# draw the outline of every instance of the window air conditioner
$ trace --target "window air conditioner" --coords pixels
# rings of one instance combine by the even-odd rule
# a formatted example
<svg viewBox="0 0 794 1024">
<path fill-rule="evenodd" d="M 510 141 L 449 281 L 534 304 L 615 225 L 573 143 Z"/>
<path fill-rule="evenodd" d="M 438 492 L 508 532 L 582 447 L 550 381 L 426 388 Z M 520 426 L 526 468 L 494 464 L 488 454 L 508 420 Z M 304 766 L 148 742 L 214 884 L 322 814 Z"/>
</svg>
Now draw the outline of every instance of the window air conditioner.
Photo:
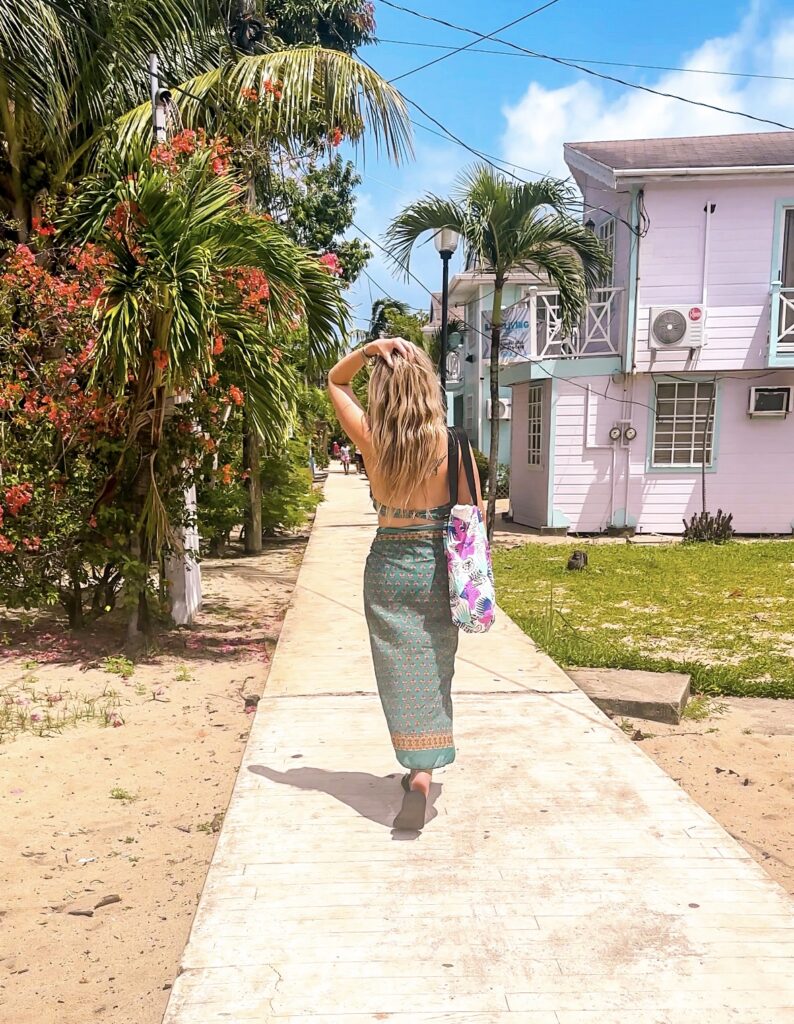
<svg viewBox="0 0 794 1024">
<path fill-rule="evenodd" d="M 784 418 L 792 411 L 792 387 L 750 387 L 749 392 L 749 402 L 748 415 L 753 418 L 759 417 L 772 418 Z"/>
<path fill-rule="evenodd" d="M 701 305 L 676 305 L 664 307 L 650 307 L 649 348 L 658 350 L 681 349 L 693 349 L 702 347 L 704 343 L 704 328 L 706 311 Z"/>
<path fill-rule="evenodd" d="M 505 421 L 510 420 L 512 415 L 512 399 L 500 399 L 498 403 L 499 407 L 498 418 Z M 492 413 L 492 400 L 487 400 L 486 416 L 490 420 Z"/>
</svg>

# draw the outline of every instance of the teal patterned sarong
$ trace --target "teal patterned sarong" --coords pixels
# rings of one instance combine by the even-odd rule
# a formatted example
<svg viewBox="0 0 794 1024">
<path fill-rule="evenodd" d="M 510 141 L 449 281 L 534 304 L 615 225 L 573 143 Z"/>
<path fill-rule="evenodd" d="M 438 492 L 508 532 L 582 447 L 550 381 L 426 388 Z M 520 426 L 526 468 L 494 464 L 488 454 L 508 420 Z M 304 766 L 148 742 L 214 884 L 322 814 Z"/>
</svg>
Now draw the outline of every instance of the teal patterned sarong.
<svg viewBox="0 0 794 1024">
<path fill-rule="evenodd" d="M 435 523 L 430 526 L 379 528 L 366 563 L 364 582 L 365 610 L 378 689 L 397 759 L 405 768 L 430 770 L 450 764 L 455 758 L 451 688 L 459 634 L 450 613 L 447 566 L 443 539 L 444 523 Z"/>
</svg>

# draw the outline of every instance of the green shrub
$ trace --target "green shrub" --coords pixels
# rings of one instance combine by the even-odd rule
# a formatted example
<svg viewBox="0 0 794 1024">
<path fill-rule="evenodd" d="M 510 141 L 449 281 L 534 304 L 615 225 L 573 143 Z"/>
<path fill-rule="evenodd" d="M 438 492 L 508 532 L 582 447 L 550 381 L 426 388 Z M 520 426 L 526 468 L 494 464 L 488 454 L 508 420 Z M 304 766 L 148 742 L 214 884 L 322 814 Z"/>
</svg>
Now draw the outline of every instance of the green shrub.
<svg viewBox="0 0 794 1024">
<path fill-rule="evenodd" d="M 473 448 L 475 464 L 479 475 L 481 490 L 485 497 L 487 491 L 488 469 L 488 458 L 480 449 Z M 509 497 L 510 481 L 510 469 L 509 465 L 500 463 L 497 467 L 497 498 L 504 498 Z"/>
<path fill-rule="evenodd" d="M 694 514 L 688 522 L 684 519 L 685 528 L 683 538 L 685 542 L 707 542 L 719 544 L 727 542 L 733 537 L 734 531 L 732 525 L 732 514 L 726 514 L 719 510 L 715 516 L 708 512 Z"/>
<path fill-rule="evenodd" d="M 293 529 L 303 525 L 322 499 L 321 495 L 313 486 L 313 481 L 308 461 L 309 457 L 308 441 L 304 438 L 296 438 L 286 444 L 283 450 L 262 460 L 261 471 L 263 492 L 262 509 L 262 525 L 264 534 L 273 535 L 279 530 Z"/>
</svg>

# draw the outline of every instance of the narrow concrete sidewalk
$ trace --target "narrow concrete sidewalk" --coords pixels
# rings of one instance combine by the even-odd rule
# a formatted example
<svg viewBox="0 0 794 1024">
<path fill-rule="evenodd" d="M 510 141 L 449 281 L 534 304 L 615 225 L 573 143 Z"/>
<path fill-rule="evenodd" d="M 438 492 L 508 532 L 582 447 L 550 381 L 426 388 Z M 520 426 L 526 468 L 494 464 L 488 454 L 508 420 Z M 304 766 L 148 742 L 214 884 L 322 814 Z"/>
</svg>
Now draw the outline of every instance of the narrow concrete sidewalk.
<svg viewBox="0 0 794 1024">
<path fill-rule="evenodd" d="M 794 903 L 720 826 L 592 705 L 588 698 L 504 616 L 487 637 L 463 638 L 454 688 L 458 762 L 438 775 L 432 817 L 422 835 L 392 833 L 390 824 L 401 803 L 399 775 L 374 687 L 362 602 L 362 566 L 375 525 L 364 481 L 332 471 L 263 698 L 258 710 L 164 1024 L 210 1024 L 257 1021 L 358 1024 L 385 1020 L 464 1024 L 794 1024 Z"/>
</svg>

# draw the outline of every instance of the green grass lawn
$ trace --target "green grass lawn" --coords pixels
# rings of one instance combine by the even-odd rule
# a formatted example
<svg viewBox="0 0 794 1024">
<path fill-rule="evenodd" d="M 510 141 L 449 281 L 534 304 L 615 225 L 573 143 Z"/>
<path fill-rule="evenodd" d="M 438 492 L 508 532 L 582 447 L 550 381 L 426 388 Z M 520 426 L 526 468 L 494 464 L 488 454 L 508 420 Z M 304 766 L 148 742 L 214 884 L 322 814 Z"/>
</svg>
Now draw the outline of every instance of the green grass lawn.
<svg viewBox="0 0 794 1024">
<path fill-rule="evenodd" d="M 622 668 L 690 672 L 694 690 L 711 694 L 794 698 L 794 542 L 673 545 L 657 548 L 628 545 L 535 544 L 493 552 L 499 603 L 534 641 L 563 666 Z M 573 546 L 587 549 L 590 565 L 582 572 L 569 572 L 565 566 Z"/>
</svg>

